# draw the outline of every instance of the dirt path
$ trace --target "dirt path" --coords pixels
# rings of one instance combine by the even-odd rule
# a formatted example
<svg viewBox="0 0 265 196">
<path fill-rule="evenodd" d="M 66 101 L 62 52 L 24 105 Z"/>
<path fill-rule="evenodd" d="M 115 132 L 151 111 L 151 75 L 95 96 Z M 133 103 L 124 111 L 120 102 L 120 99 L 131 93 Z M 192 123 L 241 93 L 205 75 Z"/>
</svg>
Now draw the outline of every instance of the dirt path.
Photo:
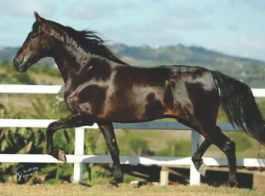
<svg viewBox="0 0 265 196">
<path fill-rule="evenodd" d="M 126 184 L 121 185 L 119 188 L 112 187 L 109 185 L 97 185 L 92 187 L 88 187 L 77 185 L 68 184 L 50 185 L 27 185 L 5 184 L 0 184 L 0 195 L 3 196 L 67 196 L 83 196 L 87 195 L 96 196 L 117 196 L 115 195 L 124 196 L 163 196 L 172 196 L 176 195 L 181 196 L 212 196 L 210 195 L 219 196 L 227 195 L 244 196 L 250 196 L 255 195 L 260 196 L 265 195 L 265 192 L 260 192 L 246 189 L 242 189 L 219 187 L 220 188 L 206 186 L 204 185 L 198 187 L 194 187 L 178 185 L 165 187 L 155 186 L 147 185 L 149 186 L 143 186 L 139 188 L 135 188 L 130 185 Z"/>
</svg>

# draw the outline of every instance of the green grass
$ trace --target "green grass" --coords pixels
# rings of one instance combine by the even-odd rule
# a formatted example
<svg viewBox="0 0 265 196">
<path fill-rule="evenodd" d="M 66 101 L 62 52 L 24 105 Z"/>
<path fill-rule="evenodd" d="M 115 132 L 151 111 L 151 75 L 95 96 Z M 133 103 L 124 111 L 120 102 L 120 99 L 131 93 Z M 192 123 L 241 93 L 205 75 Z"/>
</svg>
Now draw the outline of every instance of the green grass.
<svg viewBox="0 0 265 196">
<path fill-rule="evenodd" d="M 16 71 L 12 65 L 4 64 L 3 65 L 0 61 L 0 83 L 7 84 L 62 84 L 62 79 L 59 72 L 57 68 L 51 68 L 50 66 L 37 64 L 35 65 L 25 73 L 20 73 Z"/>
</svg>

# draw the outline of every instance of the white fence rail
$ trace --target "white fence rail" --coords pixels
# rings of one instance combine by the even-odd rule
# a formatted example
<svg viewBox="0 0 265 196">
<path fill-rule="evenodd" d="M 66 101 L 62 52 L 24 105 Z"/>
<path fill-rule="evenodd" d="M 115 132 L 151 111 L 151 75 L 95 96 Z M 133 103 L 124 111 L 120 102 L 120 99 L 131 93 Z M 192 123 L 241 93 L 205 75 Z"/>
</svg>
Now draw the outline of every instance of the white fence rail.
<svg viewBox="0 0 265 196">
<path fill-rule="evenodd" d="M 127 156 L 121 156 L 121 163 L 126 164 L 135 165 L 139 164 L 146 165 L 157 165 L 162 167 L 161 172 L 161 184 L 167 184 L 168 172 L 167 167 L 186 166 L 190 166 L 190 185 L 200 185 L 200 174 L 194 167 L 190 157 L 159 157 L 155 156 L 149 157 Z M 98 128 L 95 124 L 94 126 L 75 128 L 75 148 L 74 155 L 66 155 L 67 163 L 74 163 L 73 182 L 77 183 L 82 180 L 82 176 L 81 165 L 84 163 L 112 163 L 110 156 L 104 155 L 84 155 L 84 132 L 86 128 Z M 57 94 L 60 90 L 62 86 L 56 85 L 0 85 L 0 93 L 9 94 Z M 41 154 L 29 155 L 31 154 L 0 154 L 0 162 L 5 163 L 62 163 L 50 155 Z M 42 128 L 46 128 L 53 120 L 20 119 L 0 119 L 0 127 L 23 127 Z M 242 160 L 238 160 L 237 165 L 247 167 L 265 167 L 265 159 L 256 159 L 246 158 Z M 226 161 L 213 158 L 204 158 L 204 163 L 208 166 L 214 166 L 227 165 Z M 192 143 L 192 152 L 196 151 L 201 141 L 201 137 L 196 132 L 192 131 L 191 137 Z M 256 97 L 265 97 L 265 89 L 251 89 Z"/>
</svg>

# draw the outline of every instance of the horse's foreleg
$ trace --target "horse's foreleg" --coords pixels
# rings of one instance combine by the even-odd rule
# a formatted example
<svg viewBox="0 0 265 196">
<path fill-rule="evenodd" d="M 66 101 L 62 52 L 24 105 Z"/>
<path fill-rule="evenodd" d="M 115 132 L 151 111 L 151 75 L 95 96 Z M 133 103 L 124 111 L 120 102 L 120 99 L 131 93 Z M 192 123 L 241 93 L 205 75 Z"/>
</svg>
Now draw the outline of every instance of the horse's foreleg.
<svg viewBox="0 0 265 196">
<path fill-rule="evenodd" d="M 82 126 L 87 125 L 92 125 L 93 123 L 93 122 L 83 116 L 77 115 L 72 115 L 74 116 L 70 116 L 67 118 L 63 119 L 50 123 L 47 129 L 47 153 L 50 154 L 56 158 L 60 160 L 65 161 L 66 160 L 64 151 L 60 150 L 54 150 L 53 147 L 53 136 L 56 131 L 60 129 L 66 128 L 70 128 Z"/>
<path fill-rule="evenodd" d="M 119 156 L 119 151 L 115 135 L 112 123 L 98 123 L 98 125 L 100 129 L 103 134 L 107 145 L 111 155 L 113 162 L 113 167 L 114 183 L 119 183 L 123 181 L 123 174 L 121 168 Z"/>
</svg>

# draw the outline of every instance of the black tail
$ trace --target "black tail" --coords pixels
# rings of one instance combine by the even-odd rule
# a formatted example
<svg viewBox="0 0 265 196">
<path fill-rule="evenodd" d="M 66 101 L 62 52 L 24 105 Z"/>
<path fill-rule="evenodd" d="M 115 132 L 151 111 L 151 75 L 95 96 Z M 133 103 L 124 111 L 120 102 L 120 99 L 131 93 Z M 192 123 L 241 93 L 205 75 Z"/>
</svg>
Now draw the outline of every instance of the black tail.
<svg viewBox="0 0 265 196">
<path fill-rule="evenodd" d="M 241 82 L 223 74 L 219 72 L 213 71 L 212 73 L 216 83 L 217 89 L 218 87 L 220 98 L 221 96 L 221 101 L 223 108 L 227 115 L 230 122 L 235 126 L 235 125 L 243 129 L 247 133 L 256 139 L 259 143 L 265 144 L 265 137 L 264 122 L 261 114 L 258 108 L 253 95 L 250 88 L 245 84 Z"/>
</svg>

